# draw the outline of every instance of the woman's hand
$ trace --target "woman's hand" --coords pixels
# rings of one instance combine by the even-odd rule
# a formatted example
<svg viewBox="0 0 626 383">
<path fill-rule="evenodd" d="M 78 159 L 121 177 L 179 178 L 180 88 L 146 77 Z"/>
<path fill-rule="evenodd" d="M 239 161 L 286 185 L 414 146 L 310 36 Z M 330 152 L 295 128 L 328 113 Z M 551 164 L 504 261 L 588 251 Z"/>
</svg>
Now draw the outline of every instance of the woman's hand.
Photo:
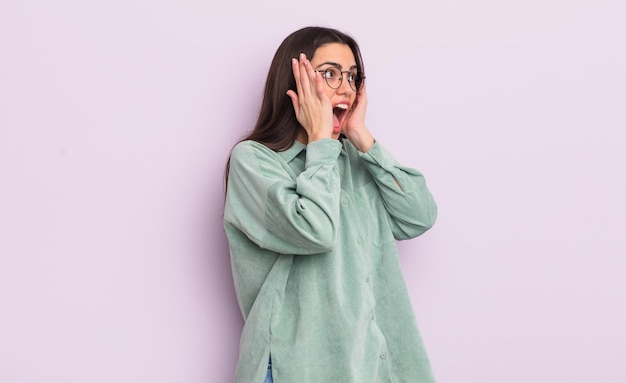
<svg viewBox="0 0 626 383">
<path fill-rule="evenodd" d="M 374 139 L 365 124 L 365 116 L 367 104 L 367 94 L 365 84 L 363 88 L 357 93 L 356 100 L 345 121 L 343 127 L 343 134 L 354 144 L 356 148 L 362 152 L 367 152 L 374 143 Z"/>
<path fill-rule="evenodd" d="M 296 116 L 298 121 L 303 127 L 307 133 L 309 142 L 331 137 L 333 126 L 333 118 L 332 105 L 323 88 L 325 85 L 320 73 L 314 71 L 306 55 L 302 53 L 299 60 L 292 58 L 292 68 L 296 84 L 296 91 L 289 89 L 286 94 L 291 98 Z"/>
</svg>

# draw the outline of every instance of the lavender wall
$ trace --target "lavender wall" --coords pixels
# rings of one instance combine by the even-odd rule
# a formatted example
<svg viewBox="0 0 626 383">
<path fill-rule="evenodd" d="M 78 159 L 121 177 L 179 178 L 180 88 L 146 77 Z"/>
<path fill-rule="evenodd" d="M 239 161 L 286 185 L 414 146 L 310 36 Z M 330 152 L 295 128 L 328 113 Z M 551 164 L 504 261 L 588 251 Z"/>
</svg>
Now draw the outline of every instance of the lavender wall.
<svg viewBox="0 0 626 383">
<path fill-rule="evenodd" d="M 423 237 L 400 244 L 401 261 L 418 318 L 439 383 L 626 382 L 623 352 L 626 341 L 625 235 L 626 92 L 625 3 L 619 0 L 427 2 L 392 1 L 307 3 L 281 1 L 216 4 L 206 0 L 133 0 L 85 1 L 2 0 L 0 14 L 0 383 L 231 382 L 242 324 L 233 289 L 226 241 L 221 224 L 223 194 L 221 177 L 229 148 L 254 122 L 268 65 L 277 46 L 289 32 L 309 24 L 337 27 L 356 36 L 365 55 L 370 101 L 367 121 L 375 136 L 402 161 L 424 171 L 440 207 L 439 223 Z"/>
</svg>

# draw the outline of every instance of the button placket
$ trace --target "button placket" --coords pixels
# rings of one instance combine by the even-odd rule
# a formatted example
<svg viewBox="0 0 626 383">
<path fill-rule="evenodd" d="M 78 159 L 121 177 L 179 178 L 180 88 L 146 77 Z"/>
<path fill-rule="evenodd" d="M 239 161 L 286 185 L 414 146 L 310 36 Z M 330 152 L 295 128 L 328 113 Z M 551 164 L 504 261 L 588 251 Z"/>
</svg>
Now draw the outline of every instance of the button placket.
<svg viewBox="0 0 626 383">
<path fill-rule="evenodd" d="M 369 303 L 369 313 L 368 317 L 373 326 L 376 326 L 376 313 L 375 309 L 376 305 L 376 300 L 374 294 L 372 283 L 372 279 L 370 274 L 366 274 L 364 279 L 366 286 Z"/>
<path fill-rule="evenodd" d="M 341 198 L 341 203 L 344 207 L 348 207 L 351 203 L 350 199 L 347 195 L 343 195 Z M 361 227 L 359 226 L 358 225 L 359 229 L 358 229 L 361 234 L 361 235 L 357 237 L 356 242 L 359 245 L 363 245 L 365 242 L 363 235 L 363 231 Z"/>
</svg>

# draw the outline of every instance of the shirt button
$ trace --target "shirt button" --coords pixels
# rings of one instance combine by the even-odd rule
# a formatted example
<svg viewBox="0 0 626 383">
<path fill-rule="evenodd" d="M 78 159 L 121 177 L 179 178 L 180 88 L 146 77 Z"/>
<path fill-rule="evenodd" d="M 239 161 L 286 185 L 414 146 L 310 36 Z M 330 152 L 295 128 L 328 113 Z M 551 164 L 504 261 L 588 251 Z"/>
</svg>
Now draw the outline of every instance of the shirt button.
<svg viewBox="0 0 626 383">
<path fill-rule="evenodd" d="M 385 359 L 386 358 L 386 354 L 385 353 L 381 353 L 380 356 L 381 359 Z"/>
<path fill-rule="evenodd" d="M 367 277 L 366 279 L 366 283 L 368 283 L 368 285 L 371 281 L 370 277 Z"/>
<path fill-rule="evenodd" d="M 373 314 L 370 315 L 370 320 L 373 321 L 375 320 L 375 315 Z"/>
<path fill-rule="evenodd" d="M 358 244 L 363 244 L 363 239 L 362 238 L 358 238 L 357 241 Z"/>
<path fill-rule="evenodd" d="M 346 199 L 342 199 L 342 204 L 345 206 L 347 206 L 349 203 L 350 202 Z"/>
</svg>

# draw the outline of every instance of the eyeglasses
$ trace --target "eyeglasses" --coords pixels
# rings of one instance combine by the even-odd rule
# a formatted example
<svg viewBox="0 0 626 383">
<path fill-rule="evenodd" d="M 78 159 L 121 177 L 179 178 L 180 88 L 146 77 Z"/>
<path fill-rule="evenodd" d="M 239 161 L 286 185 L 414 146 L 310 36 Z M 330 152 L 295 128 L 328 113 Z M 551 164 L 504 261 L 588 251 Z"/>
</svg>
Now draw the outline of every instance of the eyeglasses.
<svg viewBox="0 0 626 383">
<path fill-rule="evenodd" d="M 343 74 L 347 72 L 347 80 L 350 86 L 353 90 L 358 91 L 362 89 L 364 82 L 366 77 L 360 74 L 358 70 L 355 69 L 350 71 L 342 71 L 335 67 L 331 67 L 323 70 L 316 70 L 315 72 L 321 73 L 327 84 L 330 88 L 334 89 L 338 89 L 342 85 L 344 77 Z"/>
</svg>

